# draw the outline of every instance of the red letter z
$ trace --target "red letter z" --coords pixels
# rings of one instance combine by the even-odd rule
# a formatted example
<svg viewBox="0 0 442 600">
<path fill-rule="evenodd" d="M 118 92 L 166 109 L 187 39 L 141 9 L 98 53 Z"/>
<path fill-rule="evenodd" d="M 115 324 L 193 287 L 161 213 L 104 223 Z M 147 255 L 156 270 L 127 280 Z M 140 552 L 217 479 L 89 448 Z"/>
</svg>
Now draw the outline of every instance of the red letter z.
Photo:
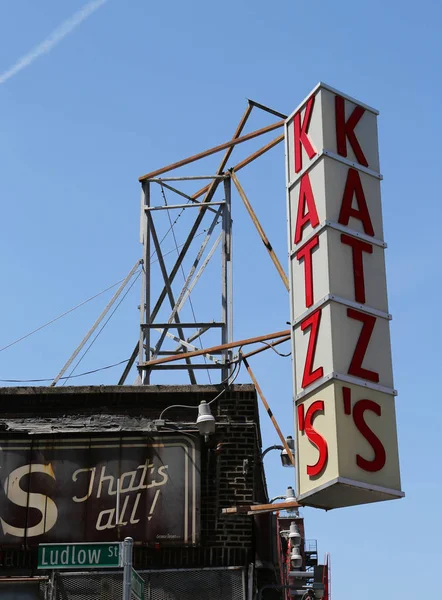
<svg viewBox="0 0 442 600">
<path fill-rule="evenodd" d="M 321 309 L 314 312 L 301 323 L 301 330 L 304 332 L 307 328 L 311 327 L 311 330 L 308 344 L 302 382 L 302 387 L 304 388 L 323 376 L 323 368 L 322 366 L 313 371 L 312 369 L 315 356 L 318 333 L 321 317 Z"/>
<path fill-rule="evenodd" d="M 347 310 L 347 314 L 350 318 L 361 321 L 363 324 L 350 365 L 348 371 L 349 374 L 377 383 L 379 382 L 379 374 L 373 371 L 363 368 L 362 365 L 371 336 L 376 322 L 376 317 L 370 315 L 362 312 L 349 308 Z"/>
</svg>

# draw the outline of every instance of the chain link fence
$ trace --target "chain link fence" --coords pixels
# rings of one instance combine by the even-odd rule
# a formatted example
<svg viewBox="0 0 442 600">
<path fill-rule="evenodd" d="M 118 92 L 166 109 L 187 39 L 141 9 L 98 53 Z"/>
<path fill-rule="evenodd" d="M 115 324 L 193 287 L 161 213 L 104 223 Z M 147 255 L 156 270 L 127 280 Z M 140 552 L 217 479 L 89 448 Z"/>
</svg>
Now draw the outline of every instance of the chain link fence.
<svg viewBox="0 0 442 600">
<path fill-rule="evenodd" d="M 144 600 L 209 600 L 246 600 L 246 576 L 245 569 L 238 567 L 219 568 L 137 571 L 145 583 Z M 122 600 L 122 573 L 110 572 L 56 573 L 53 581 L 41 586 L 41 598 L 45 600 Z"/>
</svg>

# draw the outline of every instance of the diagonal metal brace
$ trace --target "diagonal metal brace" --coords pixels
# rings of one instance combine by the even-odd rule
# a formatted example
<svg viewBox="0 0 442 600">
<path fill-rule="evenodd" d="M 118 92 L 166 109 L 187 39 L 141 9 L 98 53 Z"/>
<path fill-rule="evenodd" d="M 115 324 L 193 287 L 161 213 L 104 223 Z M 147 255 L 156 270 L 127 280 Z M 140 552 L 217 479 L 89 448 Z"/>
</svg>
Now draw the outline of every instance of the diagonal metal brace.
<svg viewBox="0 0 442 600">
<path fill-rule="evenodd" d="M 172 310 L 175 307 L 175 302 L 163 257 L 156 231 L 151 214 L 147 213 L 151 235 L 153 240 L 165 285 L 171 306 Z M 188 370 L 190 380 L 192 384 L 196 384 L 196 379 L 191 367 Z M 185 338 L 183 328 L 177 327 L 178 332 L 181 338 Z M 179 324 L 180 320 L 177 313 L 174 318 L 176 323 Z M 186 363 L 191 366 L 191 360 L 186 357 Z"/>
</svg>

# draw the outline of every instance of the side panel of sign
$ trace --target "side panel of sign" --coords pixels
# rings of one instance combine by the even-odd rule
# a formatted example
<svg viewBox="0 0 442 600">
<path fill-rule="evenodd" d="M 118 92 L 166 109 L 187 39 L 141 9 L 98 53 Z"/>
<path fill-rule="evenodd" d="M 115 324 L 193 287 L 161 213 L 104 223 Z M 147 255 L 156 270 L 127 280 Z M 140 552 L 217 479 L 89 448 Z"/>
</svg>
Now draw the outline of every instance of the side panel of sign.
<svg viewBox="0 0 442 600">
<path fill-rule="evenodd" d="M 362 503 L 371 502 L 402 496 L 400 480 L 394 400 L 391 396 L 364 387 L 335 381 L 331 381 L 307 398 L 297 402 L 297 452 L 299 459 L 297 474 L 301 500 L 308 498 L 307 503 L 327 509 Z M 356 488 L 357 493 L 351 492 L 350 487 Z"/>
</svg>

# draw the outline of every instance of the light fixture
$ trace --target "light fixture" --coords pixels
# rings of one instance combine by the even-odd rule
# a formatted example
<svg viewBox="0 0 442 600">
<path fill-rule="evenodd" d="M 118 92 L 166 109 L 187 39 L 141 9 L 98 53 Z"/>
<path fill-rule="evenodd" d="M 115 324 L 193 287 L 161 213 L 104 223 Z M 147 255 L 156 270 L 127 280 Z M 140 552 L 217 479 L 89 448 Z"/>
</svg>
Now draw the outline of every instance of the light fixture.
<svg viewBox="0 0 442 600">
<path fill-rule="evenodd" d="M 298 528 L 297 524 L 293 521 L 292 520 L 290 527 L 289 536 L 288 536 L 290 540 L 293 547 L 299 547 L 301 544 L 301 535 Z"/>
<path fill-rule="evenodd" d="M 210 408 L 206 401 L 202 401 L 198 407 L 198 416 L 196 422 L 200 435 L 204 436 L 205 441 L 207 442 L 209 435 L 214 433 L 215 429 L 215 417 L 211 413 Z"/>
<path fill-rule="evenodd" d="M 302 557 L 300 553 L 300 548 L 296 546 L 292 548 L 292 549 L 290 557 L 291 564 L 293 568 L 300 568 L 302 565 L 303 561 Z"/>
<path fill-rule="evenodd" d="M 294 490 L 292 486 L 288 486 L 287 489 L 286 493 L 285 502 L 291 502 L 296 501 Z M 298 508 L 296 507 L 290 507 L 286 509 L 286 511 L 289 515 L 298 515 Z"/>
<path fill-rule="evenodd" d="M 286 500 L 284 501 L 288 502 L 295 501 L 296 499 L 293 487 L 292 486 L 288 486 L 287 488 L 286 495 Z"/>
<path fill-rule="evenodd" d="M 288 453 L 286 449 L 284 447 L 280 455 L 282 466 L 287 467 L 292 467 L 294 466 Z M 294 440 L 291 435 L 286 437 L 286 442 L 288 446 L 292 453 L 293 455 L 294 453 Z"/>
</svg>

